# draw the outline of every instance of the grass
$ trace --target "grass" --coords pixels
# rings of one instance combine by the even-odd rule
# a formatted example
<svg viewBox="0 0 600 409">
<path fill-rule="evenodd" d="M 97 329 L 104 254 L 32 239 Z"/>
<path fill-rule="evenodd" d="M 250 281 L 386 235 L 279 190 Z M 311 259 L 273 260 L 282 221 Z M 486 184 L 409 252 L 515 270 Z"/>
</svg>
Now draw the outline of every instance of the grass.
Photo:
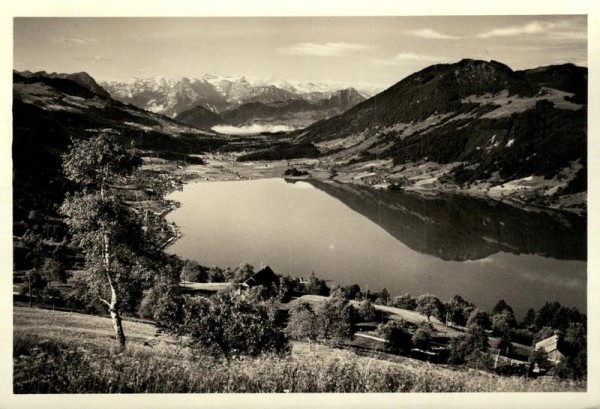
<svg viewBox="0 0 600 409">
<path fill-rule="evenodd" d="M 112 335 L 112 327 L 109 319 L 76 314 L 15 307 L 14 354 L 14 393 L 125 393 L 302 392 L 461 392 L 494 391 L 583 391 L 586 387 L 576 383 L 504 377 L 474 370 L 459 370 L 400 357 L 393 362 L 376 358 L 358 356 L 352 352 L 319 345 L 310 347 L 302 343 L 294 343 L 291 354 L 283 356 L 268 355 L 257 358 L 238 357 L 229 361 L 205 356 L 195 356 L 165 335 L 156 335 L 155 327 L 149 324 L 124 321 L 125 331 L 129 341 L 127 350 L 119 353 Z"/>
</svg>

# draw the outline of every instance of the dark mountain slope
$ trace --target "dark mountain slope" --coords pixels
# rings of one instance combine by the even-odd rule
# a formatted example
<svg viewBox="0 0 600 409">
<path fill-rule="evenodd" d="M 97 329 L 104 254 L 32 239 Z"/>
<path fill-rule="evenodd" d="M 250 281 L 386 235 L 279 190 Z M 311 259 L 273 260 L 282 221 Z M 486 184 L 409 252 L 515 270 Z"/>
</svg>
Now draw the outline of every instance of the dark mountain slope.
<svg viewBox="0 0 600 409">
<path fill-rule="evenodd" d="M 494 61 L 490 62 L 466 59 L 454 64 L 440 64 L 429 67 L 406 78 L 388 89 L 361 103 L 339 116 L 317 123 L 296 135 L 303 140 L 322 140 L 346 137 L 356 132 L 360 132 L 369 127 L 382 126 L 423 120 L 434 114 L 440 114 L 452 112 L 458 114 L 472 110 L 475 106 L 461 102 L 462 99 L 472 95 L 481 95 L 487 93 L 495 93 L 507 89 L 510 95 L 530 96 L 536 93 L 537 89 L 522 76 L 514 72 L 507 66 Z"/>
<path fill-rule="evenodd" d="M 211 111 L 201 106 L 196 106 L 196 107 L 186 110 L 175 116 L 175 120 L 181 123 L 193 126 L 200 129 L 210 129 L 216 125 L 224 124 L 223 118 L 218 114 Z"/>
<path fill-rule="evenodd" d="M 516 72 L 524 76 L 534 85 L 557 89 L 575 94 L 573 101 L 580 103 L 587 104 L 588 86 L 588 69 L 585 67 L 579 67 L 572 64 L 565 64 L 561 65 L 554 65 L 535 68 Z"/>
<path fill-rule="evenodd" d="M 95 79 L 85 72 L 73 73 L 74 74 L 60 73 L 48 73 L 43 71 L 32 73 L 28 71 L 17 73 L 23 77 L 30 78 L 46 77 L 47 78 L 69 80 L 74 82 L 89 90 L 95 94 L 105 98 L 110 98 L 110 94 L 94 80 Z"/>
<path fill-rule="evenodd" d="M 41 239 L 61 241 L 66 232 L 57 215 L 58 205 L 62 202 L 65 192 L 69 190 L 68 182 L 62 176 L 60 155 L 66 151 L 72 139 L 87 138 L 101 132 L 118 134 L 127 146 L 133 145 L 147 155 L 188 158 L 188 154 L 199 153 L 225 144 L 214 134 L 209 134 L 180 124 L 168 118 L 132 107 L 94 93 L 86 87 L 69 79 L 30 75 L 26 77 L 13 73 L 13 133 L 12 148 L 13 170 L 13 234 L 19 237 L 29 237 L 33 243 L 41 243 Z"/>
</svg>

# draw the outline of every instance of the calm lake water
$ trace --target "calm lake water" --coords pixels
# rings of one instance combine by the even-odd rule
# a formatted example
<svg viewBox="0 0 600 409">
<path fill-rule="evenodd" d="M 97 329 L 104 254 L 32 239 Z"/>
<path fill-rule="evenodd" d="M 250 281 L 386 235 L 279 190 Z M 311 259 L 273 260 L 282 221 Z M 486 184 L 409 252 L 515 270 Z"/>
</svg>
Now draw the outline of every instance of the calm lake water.
<svg viewBox="0 0 600 409">
<path fill-rule="evenodd" d="M 540 308 L 545 301 L 554 301 L 586 311 L 586 220 L 572 215 L 527 211 L 497 202 L 454 195 L 427 197 L 405 192 L 395 192 L 337 183 L 311 180 L 293 182 L 282 179 L 264 179 L 250 181 L 191 183 L 167 198 L 181 202 L 181 207 L 168 215 L 167 219 L 179 225 L 183 236 L 166 250 L 208 266 L 234 267 L 245 261 L 257 267 L 268 264 L 276 273 L 307 277 L 313 270 L 317 276 L 344 285 L 356 283 L 375 292 L 385 287 L 392 295 L 432 293 L 446 301 L 456 294 L 489 311 L 499 299 L 505 299 L 520 316 L 529 308 Z"/>
</svg>

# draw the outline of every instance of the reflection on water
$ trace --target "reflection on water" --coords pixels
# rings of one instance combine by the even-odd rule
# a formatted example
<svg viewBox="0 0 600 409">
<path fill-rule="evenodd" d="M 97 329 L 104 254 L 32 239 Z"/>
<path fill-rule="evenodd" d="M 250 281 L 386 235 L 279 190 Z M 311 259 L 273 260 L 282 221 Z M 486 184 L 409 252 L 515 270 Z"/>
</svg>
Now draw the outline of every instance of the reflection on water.
<svg viewBox="0 0 600 409">
<path fill-rule="evenodd" d="M 246 261 L 255 265 L 268 264 L 278 273 L 304 277 L 311 272 L 340 284 L 358 283 L 363 289 L 377 290 L 386 287 L 394 296 L 408 292 L 414 295 L 430 292 L 447 301 L 456 293 L 488 311 L 501 298 L 507 300 L 520 315 L 530 307 L 539 308 L 548 299 L 586 311 L 586 220 L 569 215 L 528 212 L 496 202 L 449 195 L 427 198 L 414 194 L 376 190 L 370 188 L 313 180 L 289 183 L 281 179 L 232 182 L 191 183 L 169 196 L 183 205 L 167 216 L 181 227 L 183 237 L 169 247 L 169 251 L 207 265 L 234 266 Z"/>
<path fill-rule="evenodd" d="M 413 250 L 450 260 L 460 261 L 480 259 L 502 251 L 517 254 L 536 254 L 559 259 L 586 260 L 586 218 L 566 213 L 549 213 L 542 211 L 527 211 L 492 200 L 477 199 L 455 194 L 427 196 L 399 191 L 390 191 L 346 184 L 308 180 L 307 182 L 339 200 L 354 210 L 370 219 Z"/>
</svg>

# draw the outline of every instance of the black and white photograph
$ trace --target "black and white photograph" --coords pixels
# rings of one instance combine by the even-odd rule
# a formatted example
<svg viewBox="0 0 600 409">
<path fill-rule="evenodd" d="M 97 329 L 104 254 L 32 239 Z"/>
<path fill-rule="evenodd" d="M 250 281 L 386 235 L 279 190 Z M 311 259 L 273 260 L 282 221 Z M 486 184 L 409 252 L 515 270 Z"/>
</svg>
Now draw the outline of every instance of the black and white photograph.
<svg viewBox="0 0 600 409">
<path fill-rule="evenodd" d="M 61 12 L 60 8 L 12 14 L 9 46 L 11 78 L 6 85 L 7 136 L 4 140 L 3 196 L 6 203 L 5 266 L 12 269 L 12 296 L 6 306 L 7 389 L 12 401 L 98 394 L 97 400 L 143 394 L 183 394 L 192 405 L 216 396 L 224 407 L 263 406 L 294 396 L 288 407 L 375 405 L 374 396 L 397 405 L 421 398 L 450 396 L 429 407 L 454 407 L 472 391 L 492 408 L 488 393 L 518 392 L 524 407 L 595 407 L 600 404 L 593 380 L 593 307 L 598 263 L 593 261 L 593 196 L 588 188 L 595 170 L 588 100 L 595 101 L 588 71 L 593 46 L 588 30 L 598 20 L 577 2 L 571 11 L 564 2 L 558 12 L 501 10 L 437 10 L 345 13 L 343 7 L 319 12 L 201 12 L 158 14 L 137 10 L 122 15 Z M 122 407 L 141 406 L 132 399 Z"/>
</svg>

